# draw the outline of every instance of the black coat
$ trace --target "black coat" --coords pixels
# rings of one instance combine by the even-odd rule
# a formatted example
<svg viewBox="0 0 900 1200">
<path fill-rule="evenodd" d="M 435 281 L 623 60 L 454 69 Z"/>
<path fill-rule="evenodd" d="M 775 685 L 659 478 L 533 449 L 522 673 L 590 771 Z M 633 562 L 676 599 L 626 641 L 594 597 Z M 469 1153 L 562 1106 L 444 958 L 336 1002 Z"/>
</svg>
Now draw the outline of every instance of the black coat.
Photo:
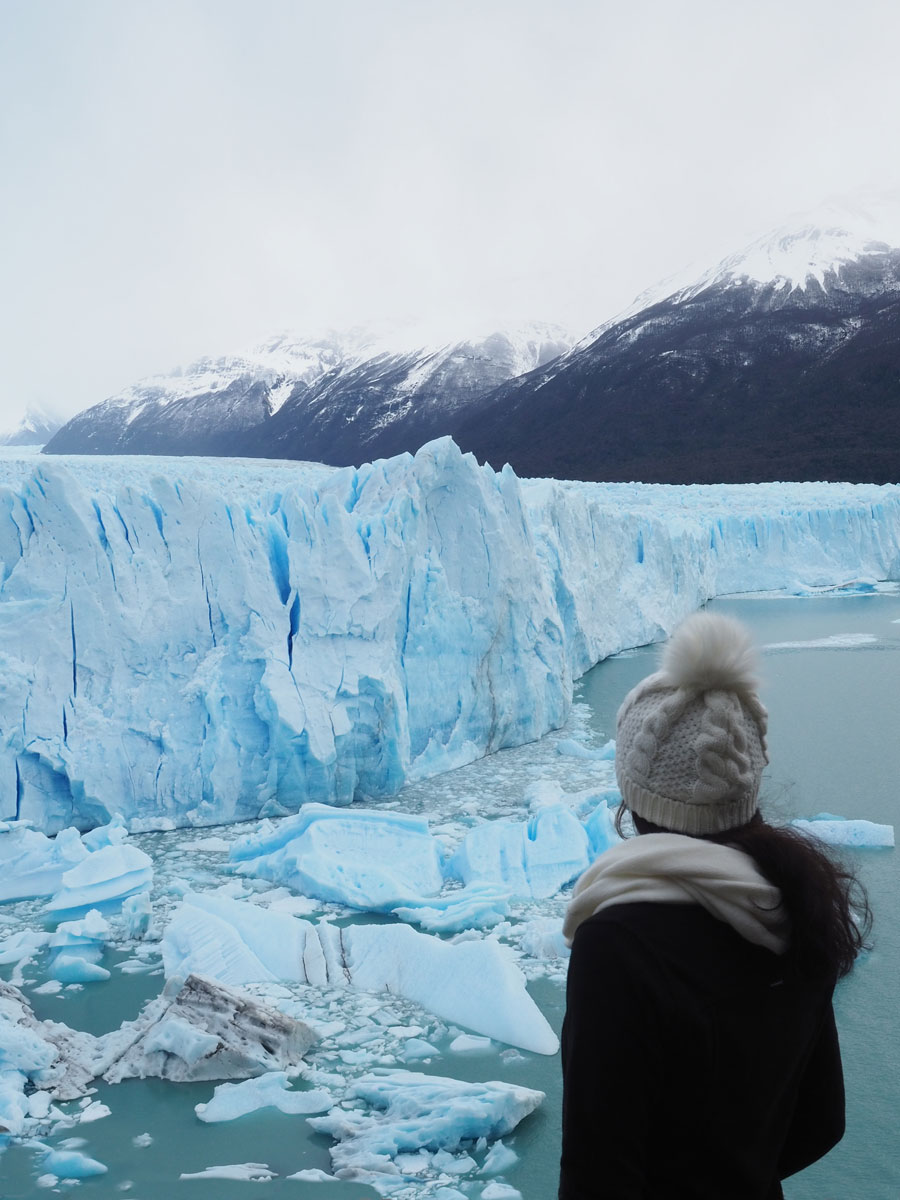
<svg viewBox="0 0 900 1200">
<path fill-rule="evenodd" d="M 844 1126 L 843 1076 L 831 1000 L 834 982 L 789 978 L 778 955 L 749 943 L 697 904 L 632 903 L 612 906 L 586 920 L 576 931 L 568 974 L 566 1015 L 562 1033 L 563 1121 L 560 1200 L 775 1200 L 783 1195 L 779 1181 L 820 1158 L 842 1137 Z"/>
</svg>

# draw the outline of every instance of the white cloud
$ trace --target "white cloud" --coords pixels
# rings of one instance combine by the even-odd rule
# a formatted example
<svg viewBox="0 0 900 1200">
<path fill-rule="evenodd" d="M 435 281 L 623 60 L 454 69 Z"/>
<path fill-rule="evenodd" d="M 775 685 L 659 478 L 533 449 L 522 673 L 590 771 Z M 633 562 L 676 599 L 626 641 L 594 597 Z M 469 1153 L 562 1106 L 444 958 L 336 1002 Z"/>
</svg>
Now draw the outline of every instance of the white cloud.
<svg viewBox="0 0 900 1200">
<path fill-rule="evenodd" d="M 711 0 L 639 0 L 629 6 L 604 0 L 456 0 L 450 5 L 421 0 L 149 0 L 126 6 L 107 0 L 5 0 L 0 55 L 0 151 L 4 165 L 0 251 L 5 284 L 0 315 L 0 424 L 30 401 L 47 401 L 74 412 L 147 373 L 236 347 L 269 330 L 429 313 L 435 321 L 520 316 L 563 321 L 583 332 L 629 303 L 635 294 L 694 259 L 714 261 L 792 211 L 854 186 L 892 184 L 900 110 L 900 77 L 893 66 L 900 12 L 892 3 L 825 0 L 733 5 Z"/>
</svg>

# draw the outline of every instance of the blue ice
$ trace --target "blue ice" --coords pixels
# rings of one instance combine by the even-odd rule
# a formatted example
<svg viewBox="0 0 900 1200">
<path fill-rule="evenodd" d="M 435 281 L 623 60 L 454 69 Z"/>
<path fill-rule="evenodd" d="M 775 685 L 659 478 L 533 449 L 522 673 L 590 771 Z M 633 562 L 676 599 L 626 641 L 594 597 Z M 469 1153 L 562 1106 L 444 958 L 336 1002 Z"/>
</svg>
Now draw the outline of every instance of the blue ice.
<svg viewBox="0 0 900 1200">
<path fill-rule="evenodd" d="M 675 487 L 517 479 L 509 468 L 496 474 L 444 438 L 406 455 L 353 469 L 301 468 L 272 474 L 272 488 L 258 464 L 217 462 L 215 482 L 192 460 L 82 459 L 0 462 L 0 730 L 0 819 L 30 819 L 45 833 L 104 825 L 118 809 L 131 832 L 287 815 L 312 801 L 341 805 L 394 793 L 405 783 L 539 737 L 566 721 L 574 679 L 606 655 L 660 638 L 711 596 L 753 589 L 807 590 L 891 578 L 900 559 L 900 489 L 818 483 Z M 31 885 L 52 891 L 46 874 Z"/>
<path fill-rule="evenodd" d="M 337 1108 L 326 1116 L 309 1119 L 313 1128 L 338 1140 L 331 1153 L 334 1170 L 358 1167 L 375 1172 L 392 1170 L 391 1163 L 398 1155 L 420 1151 L 455 1151 L 482 1138 L 492 1142 L 509 1134 L 522 1120 L 539 1107 L 545 1097 L 543 1092 L 504 1082 L 473 1083 L 403 1070 L 378 1069 L 354 1082 L 350 1094 L 366 1103 L 372 1111 L 362 1112 Z"/>
</svg>

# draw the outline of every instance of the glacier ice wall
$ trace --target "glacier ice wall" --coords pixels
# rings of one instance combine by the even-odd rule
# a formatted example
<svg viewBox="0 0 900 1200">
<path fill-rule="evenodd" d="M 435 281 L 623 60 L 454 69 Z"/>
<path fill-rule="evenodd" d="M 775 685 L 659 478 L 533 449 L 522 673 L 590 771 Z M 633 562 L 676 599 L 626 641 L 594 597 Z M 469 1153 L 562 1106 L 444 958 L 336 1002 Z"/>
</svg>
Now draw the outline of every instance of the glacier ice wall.
<svg viewBox="0 0 900 1200">
<path fill-rule="evenodd" d="M 233 821 L 291 812 L 310 799 L 338 804 L 395 792 L 405 781 L 464 764 L 485 753 L 533 739 L 565 721 L 574 679 L 610 652 L 663 637 L 681 617 L 718 593 L 895 578 L 900 574 L 900 488 L 814 484 L 683 487 L 519 481 L 510 469 L 496 473 L 442 438 L 417 452 L 351 470 L 230 460 L 0 459 L 0 819 L 29 819 L 45 831 L 98 825 L 120 810 L 134 829 Z"/>
</svg>

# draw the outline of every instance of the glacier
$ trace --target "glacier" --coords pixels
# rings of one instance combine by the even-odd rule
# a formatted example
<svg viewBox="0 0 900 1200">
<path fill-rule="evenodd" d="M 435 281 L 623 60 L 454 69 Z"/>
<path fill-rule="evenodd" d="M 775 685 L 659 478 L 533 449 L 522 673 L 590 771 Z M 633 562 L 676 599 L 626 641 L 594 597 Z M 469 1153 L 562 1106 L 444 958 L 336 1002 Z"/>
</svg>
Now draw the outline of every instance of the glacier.
<svg viewBox="0 0 900 1200">
<path fill-rule="evenodd" d="M 574 680 L 605 655 L 664 637 L 681 618 L 715 595 L 776 588 L 799 594 L 832 585 L 865 586 L 900 575 L 900 489 L 893 485 L 783 484 L 690 487 L 521 480 L 508 468 L 496 473 L 442 438 L 417 452 L 355 468 L 229 460 L 2 457 L 0 466 L 0 820 L 28 821 L 45 834 L 106 824 L 117 810 L 132 831 L 232 822 L 294 813 L 310 800 L 339 806 L 395 793 L 403 785 L 535 738 L 564 724 Z"/>
</svg>

